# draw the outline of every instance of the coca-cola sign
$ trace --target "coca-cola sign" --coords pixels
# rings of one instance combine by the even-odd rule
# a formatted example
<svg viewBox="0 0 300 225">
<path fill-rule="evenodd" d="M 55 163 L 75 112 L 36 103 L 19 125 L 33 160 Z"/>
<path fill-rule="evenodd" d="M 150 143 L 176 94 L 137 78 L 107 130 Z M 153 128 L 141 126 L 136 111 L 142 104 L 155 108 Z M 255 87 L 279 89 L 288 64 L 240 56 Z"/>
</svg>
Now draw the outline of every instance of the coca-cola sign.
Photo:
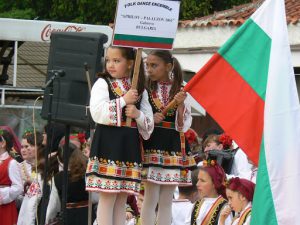
<svg viewBox="0 0 300 225">
<path fill-rule="evenodd" d="M 87 29 L 84 27 L 76 25 L 70 25 L 63 28 L 52 28 L 52 26 L 51 24 L 47 24 L 43 29 L 41 33 L 41 39 L 44 41 L 49 41 L 52 32 L 81 32 Z"/>
</svg>

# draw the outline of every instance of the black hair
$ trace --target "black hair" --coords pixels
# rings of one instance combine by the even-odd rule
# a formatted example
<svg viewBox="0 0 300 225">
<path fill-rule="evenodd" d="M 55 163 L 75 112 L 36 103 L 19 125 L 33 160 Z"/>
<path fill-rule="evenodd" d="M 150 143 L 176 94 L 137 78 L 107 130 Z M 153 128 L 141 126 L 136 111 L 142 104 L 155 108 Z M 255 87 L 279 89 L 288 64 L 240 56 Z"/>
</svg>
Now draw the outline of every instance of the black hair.
<svg viewBox="0 0 300 225">
<path fill-rule="evenodd" d="M 2 131 L 2 135 L 0 137 L 1 138 L 4 140 L 5 140 L 6 144 L 6 151 L 10 154 L 11 149 L 12 151 L 13 145 L 13 136 L 8 131 L 3 129 Z"/>
</svg>

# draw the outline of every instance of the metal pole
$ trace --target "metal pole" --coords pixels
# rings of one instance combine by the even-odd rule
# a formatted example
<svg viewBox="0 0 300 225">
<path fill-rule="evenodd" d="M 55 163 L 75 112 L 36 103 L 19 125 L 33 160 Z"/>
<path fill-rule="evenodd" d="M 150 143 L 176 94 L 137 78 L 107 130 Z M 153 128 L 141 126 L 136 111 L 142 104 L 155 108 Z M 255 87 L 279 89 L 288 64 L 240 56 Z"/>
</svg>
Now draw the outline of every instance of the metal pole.
<svg viewBox="0 0 300 225">
<path fill-rule="evenodd" d="M 18 50 L 18 41 L 15 41 L 14 48 L 14 65 L 13 69 L 14 67 L 13 72 L 13 87 L 16 87 L 17 75 L 17 66 Z"/>
</svg>

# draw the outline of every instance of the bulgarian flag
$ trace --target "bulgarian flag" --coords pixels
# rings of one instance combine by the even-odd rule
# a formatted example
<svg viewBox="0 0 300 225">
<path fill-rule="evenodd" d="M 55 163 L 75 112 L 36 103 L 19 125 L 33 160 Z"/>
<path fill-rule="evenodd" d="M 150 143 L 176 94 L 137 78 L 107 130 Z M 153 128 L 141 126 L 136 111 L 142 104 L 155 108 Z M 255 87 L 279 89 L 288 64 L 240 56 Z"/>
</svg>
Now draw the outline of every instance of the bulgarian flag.
<svg viewBox="0 0 300 225">
<path fill-rule="evenodd" d="M 207 111 L 237 143 L 254 163 L 258 165 L 258 171 L 257 182 L 253 204 L 251 224 L 256 225 L 291 225 L 300 224 L 299 216 L 300 210 L 300 111 L 299 102 L 291 60 L 291 56 L 287 30 L 284 0 L 266 0 L 258 10 L 250 17 L 193 78 L 185 87 L 185 91 L 189 92 Z"/>
</svg>

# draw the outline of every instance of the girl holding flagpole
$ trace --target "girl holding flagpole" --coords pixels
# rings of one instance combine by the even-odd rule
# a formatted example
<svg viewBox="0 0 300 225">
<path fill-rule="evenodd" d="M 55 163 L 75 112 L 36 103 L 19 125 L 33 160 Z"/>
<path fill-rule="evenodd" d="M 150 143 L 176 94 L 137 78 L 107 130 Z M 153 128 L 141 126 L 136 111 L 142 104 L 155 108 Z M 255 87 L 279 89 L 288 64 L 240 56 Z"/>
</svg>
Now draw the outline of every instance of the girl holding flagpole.
<svg viewBox="0 0 300 225">
<path fill-rule="evenodd" d="M 179 62 L 173 57 L 169 51 L 159 50 L 153 50 L 148 56 L 146 62 L 146 69 L 149 77 L 148 84 L 148 89 L 150 102 L 154 115 L 155 129 L 149 140 L 144 141 L 144 149 L 143 174 L 145 181 L 145 195 L 141 215 L 141 220 L 143 225 L 154 225 L 156 219 L 155 210 L 158 203 L 157 225 L 167 225 L 171 224 L 171 210 L 173 194 L 177 185 L 191 185 L 191 174 L 190 169 L 196 166 L 195 161 L 185 138 L 184 133 L 190 128 L 192 120 L 191 113 L 191 108 L 186 99 L 186 93 L 181 90 L 183 82 L 183 77 Z M 173 99 L 176 101 L 176 105 L 167 111 L 164 116 L 163 111 Z"/>
<path fill-rule="evenodd" d="M 135 56 L 135 52 L 132 48 L 118 47 L 109 47 L 105 59 L 105 71 L 94 84 L 91 92 L 90 107 L 92 118 L 97 124 L 93 140 L 91 146 L 91 151 L 86 173 L 86 189 L 89 191 L 99 192 L 99 202 L 97 212 L 97 221 L 98 225 L 124 225 L 125 221 L 125 205 L 128 194 L 138 194 L 140 189 L 142 163 L 141 148 L 141 138 L 148 139 L 153 130 L 153 114 L 148 100 L 148 96 L 144 86 L 145 79 L 144 74 L 143 63 L 141 67 L 138 81 L 137 90 L 131 88 L 131 81 Z M 126 116 L 133 119 L 130 127 L 127 127 L 125 122 Z"/>
<path fill-rule="evenodd" d="M 224 225 L 225 223 L 226 218 L 230 215 L 232 210 L 235 211 L 236 215 L 233 220 L 232 225 L 239 225 L 241 224 L 246 225 L 250 225 L 253 195 L 254 195 L 255 184 L 249 180 L 236 177 L 229 180 L 228 184 L 226 188 L 226 193 L 228 200 L 228 207 L 225 207 L 220 214 L 220 221 L 219 225 Z"/>
</svg>

